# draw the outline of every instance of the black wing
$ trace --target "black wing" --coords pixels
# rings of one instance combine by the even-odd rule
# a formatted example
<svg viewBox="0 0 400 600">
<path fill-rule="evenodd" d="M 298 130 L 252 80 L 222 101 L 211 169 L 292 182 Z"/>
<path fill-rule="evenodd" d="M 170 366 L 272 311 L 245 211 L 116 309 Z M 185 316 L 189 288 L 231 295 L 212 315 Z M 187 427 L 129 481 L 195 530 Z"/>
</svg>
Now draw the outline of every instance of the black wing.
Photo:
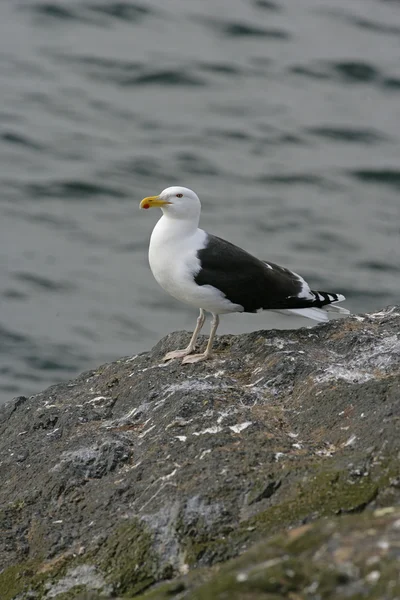
<svg viewBox="0 0 400 600">
<path fill-rule="evenodd" d="M 308 285 L 300 276 L 285 268 L 272 263 L 262 261 L 236 246 L 218 237 L 208 234 L 206 247 L 197 253 L 202 267 L 195 277 L 195 282 L 199 285 L 210 285 L 220 290 L 232 303 L 242 305 L 245 312 L 255 312 L 260 309 L 288 309 L 313 307 L 320 307 L 338 300 L 337 295 L 311 291 Z"/>
</svg>

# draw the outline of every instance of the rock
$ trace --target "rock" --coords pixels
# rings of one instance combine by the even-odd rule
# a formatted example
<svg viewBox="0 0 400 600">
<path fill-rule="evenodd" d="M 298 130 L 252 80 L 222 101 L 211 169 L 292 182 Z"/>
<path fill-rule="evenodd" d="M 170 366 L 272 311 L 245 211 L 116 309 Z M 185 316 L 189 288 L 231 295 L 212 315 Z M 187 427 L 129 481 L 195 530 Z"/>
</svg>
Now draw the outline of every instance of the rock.
<svg viewBox="0 0 400 600">
<path fill-rule="evenodd" d="M 147 599 L 180 598 L 278 598 L 399 597 L 400 482 L 400 308 L 392 307 L 376 313 L 332 321 L 314 328 L 291 331 L 263 331 L 237 336 L 221 336 L 216 343 L 216 357 L 210 362 L 182 366 L 178 360 L 165 364 L 160 360 L 167 351 L 187 344 L 189 333 L 174 333 L 161 340 L 151 352 L 109 364 L 30 398 L 17 398 L 0 410 L 0 600 L 87 599 L 139 596 Z"/>
</svg>

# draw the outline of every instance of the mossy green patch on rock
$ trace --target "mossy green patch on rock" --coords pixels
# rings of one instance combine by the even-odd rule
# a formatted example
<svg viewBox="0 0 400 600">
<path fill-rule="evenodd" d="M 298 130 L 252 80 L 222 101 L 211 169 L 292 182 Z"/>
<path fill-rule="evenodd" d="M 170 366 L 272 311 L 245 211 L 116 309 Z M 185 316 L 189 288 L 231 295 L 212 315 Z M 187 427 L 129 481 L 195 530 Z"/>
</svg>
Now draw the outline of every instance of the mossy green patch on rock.
<svg viewBox="0 0 400 600">
<path fill-rule="evenodd" d="M 85 597 L 89 600 L 91 594 L 91 599 L 98 598 L 100 600 L 101 596 L 96 593 L 96 592 L 92 594 L 86 590 L 86 587 L 82 585 L 78 585 L 73 587 L 72 589 L 67 592 L 61 593 L 57 593 L 55 597 L 59 600 L 76 600 L 79 598 L 83 599 Z"/>
<path fill-rule="evenodd" d="M 37 571 L 38 565 L 38 561 L 28 561 L 11 566 L 0 572 L 0 584 L 1 600 L 12 600 L 17 596 L 21 594 L 29 588 L 34 580 L 38 581 Z"/>
<path fill-rule="evenodd" d="M 182 547 L 185 558 L 185 562 L 190 566 L 197 564 L 201 561 L 210 564 L 223 561 L 231 558 L 229 538 L 223 538 L 211 539 L 205 537 L 201 540 L 190 539 L 186 538 L 182 544 Z"/>
<path fill-rule="evenodd" d="M 32 593 L 37 600 L 41 600 L 47 597 L 47 592 L 55 589 L 73 572 L 85 565 L 94 565 L 100 576 L 104 576 L 107 583 L 104 587 L 113 589 L 118 596 L 133 596 L 143 591 L 157 580 L 158 564 L 158 559 L 152 548 L 153 542 L 151 534 L 147 531 L 146 527 L 134 519 L 117 527 L 96 552 L 89 552 L 81 557 L 70 554 L 51 561 L 43 562 L 39 560 L 29 561 L 12 566 L 0 573 L 0 600 L 13 600 L 17 597 L 23 599 L 28 598 Z M 76 583 L 73 581 L 64 586 L 65 590 L 56 594 L 60 600 L 72 600 L 85 593 L 93 593 L 76 576 Z M 92 595 L 99 594 L 99 597 L 109 597 L 95 590 Z"/>
<path fill-rule="evenodd" d="M 393 592 L 400 584 L 398 561 L 395 555 L 395 545 L 391 548 L 392 522 L 397 523 L 400 515 L 400 511 L 384 518 L 375 518 L 373 514 L 347 516 L 339 520 L 320 520 L 311 526 L 304 526 L 285 535 L 281 534 L 257 546 L 223 566 L 211 580 L 190 595 L 191 600 L 221 599 L 229 596 L 231 600 L 275 598 L 299 597 L 312 592 L 325 599 L 335 599 L 352 590 L 351 598 L 367 597 L 371 599 L 386 597 L 389 590 L 392 597 L 396 597 Z M 376 554 L 376 545 L 381 538 L 385 538 L 386 551 L 373 566 L 373 559 Z M 364 572 L 370 563 L 369 573 L 375 569 L 372 577 Z M 334 535 L 335 544 L 330 543 Z"/>
<path fill-rule="evenodd" d="M 80 592 L 91 592 L 91 586 L 87 577 L 79 577 L 79 573 L 73 573 L 82 567 L 82 557 L 77 557 L 70 552 L 50 560 L 42 561 L 38 559 L 26 561 L 10 567 L 0 573 L 0 600 L 13 600 L 17 598 L 21 600 L 35 598 L 35 600 L 43 600 L 49 597 L 56 597 L 62 600 L 74 600 Z M 95 569 L 89 564 L 88 569 Z M 103 588 L 101 584 L 95 587 Z"/>
<path fill-rule="evenodd" d="M 321 469 L 321 471 L 308 477 L 307 481 L 299 484 L 295 494 L 289 499 L 272 506 L 257 515 L 242 523 L 241 528 L 245 530 L 256 526 L 258 530 L 270 533 L 282 528 L 298 523 L 303 519 L 315 516 L 330 516 L 336 514 L 361 511 L 376 497 L 379 487 L 379 481 L 376 476 L 368 475 L 360 478 L 356 481 L 351 481 L 348 470 L 340 471 L 328 471 Z"/>
<path fill-rule="evenodd" d="M 184 593 L 186 589 L 186 586 L 182 579 L 177 581 L 175 581 L 161 584 L 146 592 L 142 595 L 136 597 L 135 600 L 170 600 L 178 596 L 178 597 Z"/>
<path fill-rule="evenodd" d="M 185 561 L 189 566 L 218 563 L 236 556 L 240 545 L 250 539 L 259 539 L 300 523 L 306 520 L 314 520 L 321 516 L 329 516 L 362 511 L 376 496 L 383 479 L 386 485 L 391 473 L 389 468 L 383 469 L 381 465 L 379 472 L 357 478 L 354 482 L 351 478 L 348 469 L 341 471 L 327 470 L 324 464 L 309 468 L 307 474 L 297 485 L 293 485 L 290 497 L 286 492 L 286 499 L 271 506 L 252 517 L 241 522 L 238 528 L 229 528 L 225 531 L 220 529 L 216 537 L 199 519 L 194 527 L 185 530 L 179 525 L 180 543 L 185 555 Z M 259 495 L 263 487 L 258 486 L 255 494 Z"/>
<path fill-rule="evenodd" d="M 112 534 L 102 545 L 94 557 L 94 561 L 103 574 L 107 582 L 111 584 L 117 595 L 127 596 L 136 594 L 144 590 L 156 581 L 159 564 L 158 556 L 153 548 L 153 539 L 151 533 L 147 530 L 146 526 L 135 519 L 130 520 L 116 528 Z"/>
<path fill-rule="evenodd" d="M 359 600 L 366 598 L 373 600 L 384 598 L 396 599 L 400 585 L 397 550 L 398 535 L 396 529 L 400 522 L 400 510 L 394 508 L 379 517 L 374 513 L 354 514 L 332 519 L 321 519 L 311 525 L 307 525 L 271 537 L 253 546 L 239 557 L 218 567 L 191 571 L 189 575 L 167 586 L 156 587 L 140 596 L 140 600 L 164 600 L 176 598 L 183 600 L 278 600 L 316 597 L 332 600 L 343 597 Z"/>
</svg>

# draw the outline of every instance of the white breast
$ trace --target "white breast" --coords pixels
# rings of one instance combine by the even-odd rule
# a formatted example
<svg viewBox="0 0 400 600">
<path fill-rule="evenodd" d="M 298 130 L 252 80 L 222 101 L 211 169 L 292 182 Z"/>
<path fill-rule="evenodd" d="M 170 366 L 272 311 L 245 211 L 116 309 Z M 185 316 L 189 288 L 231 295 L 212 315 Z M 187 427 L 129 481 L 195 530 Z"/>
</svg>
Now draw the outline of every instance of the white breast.
<svg viewBox="0 0 400 600">
<path fill-rule="evenodd" d="M 242 311 L 243 307 L 233 304 L 225 298 L 224 294 L 211 285 L 198 286 L 193 279 L 201 269 L 201 265 L 197 255 L 198 250 L 204 248 L 206 244 L 207 234 L 201 229 L 192 229 L 185 232 L 180 223 L 177 228 L 166 218 L 162 217 L 154 229 L 151 237 L 149 249 L 149 261 L 152 272 L 159 285 L 172 296 L 181 301 L 196 307 L 220 314 L 230 312 Z"/>
<path fill-rule="evenodd" d="M 183 301 L 189 301 L 192 294 L 193 279 L 200 269 L 200 263 L 193 248 L 202 247 L 205 233 L 198 230 L 191 235 L 177 240 L 171 237 L 166 241 L 155 228 L 152 235 L 149 250 L 149 260 L 151 269 L 156 280 L 166 291 L 175 297 Z"/>
</svg>

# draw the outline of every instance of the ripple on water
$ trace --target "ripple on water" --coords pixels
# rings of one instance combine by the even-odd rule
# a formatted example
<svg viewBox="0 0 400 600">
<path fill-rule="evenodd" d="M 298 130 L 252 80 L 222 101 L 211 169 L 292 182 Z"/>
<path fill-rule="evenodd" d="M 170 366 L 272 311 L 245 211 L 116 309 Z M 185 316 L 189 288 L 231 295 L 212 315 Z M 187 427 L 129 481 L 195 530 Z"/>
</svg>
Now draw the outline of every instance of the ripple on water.
<svg viewBox="0 0 400 600">
<path fill-rule="evenodd" d="M 183 68 L 176 69 L 167 68 L 163 69 L 146 70 L 147 71 L 127 79 L 121 83 L 126 86 L 147 86 L 151 85 L 172 86 L 202 86 L 206 85 L 206 80 L 194 75 Z"/>
<path fill-rule="evenodd" d="M 383 185 L 398 189 L 400 189 L 400 169 L 391 168 L 385 168 L 381 169 L 365 169 L 353 170 L 347 171 L 351 176 L 361 181 L 369 183 L 374 183 L 379 185 Z"/>
<path fill-rule="evenodd" d="M 322 175 L 318 175 L 313 173 L 288 173 L 286 174 L 280 174 L 262 175 L 257 178 L 258 182 L 274 186 L 292 186 L 303 185 L 316 187 L 320 189 L 333 189 L 339 186 L 338 184 L 332 180 Z"/>
<path fill-rule="evenodd" d="M 234 77 L 244 75 L 245 71 L 238 66 L 232 63 L 228 63 L 200 62 L 198 64 L 198 68 L 207 72 L 213 73 L 219 75 L 225 75 Z"/>
<path fill-rule="evenodd" d="M 259 141 L 260 147 L 260 152 L 262 153 L 264 149 L 269 146 L 305 146 L 309 145 L 309 141 L 307 139 L 304 135 L 281 132 L 261 138 Z"/>
<path fill-rule="evenodd" d="M 211 138 L 215 138 L 217 142 L 222 142 L 220 141 L 224 139 L 229 140 L 234 140 L 238 142 L 245 141 L 250 141 L 254 139 L 250 132 L 246 130 L 234 129 L 222 129 L 218 128 L 216 129 L 206 129 L 205 133 L 208 139 Z"/>
<path fill-rule="evenodd" d="M 139 4 L 131 1 L 127 2 L 115 1 L 117 2 L 107 2 L 100 4 L 89 4 L 87 5 L 90 10 L 121 20 L 131 22 L 137 22 L 142 20 L 146 16 L 154 13 L 154 10 L 147 5 L 143 4 Z"/>
<path fill-rule="evenodd" d="M 38 150 L 42 151 L 46 149 L 44 146 L 31 139 L 27 136 L 15 131 L 10 130 L 6 131 L 3 131 L 0 136 L 0 140 L 4 141 L 5 143 L 14 145 L 24 147 L 30 150 Z"/>
<path fill-rule="evenodd" d="M 95 199 L 102 196 L 118 198 L 123 198 L 127 196 L 127 193 L 123 192 L 121 188 L 108 186 L 99 183 L 99 180 L 95 182 L 80 180 L 67 180 L 55 182 L 31 183 L 25 185 L 25 189 L 27 194 L 32 197 L 41 199 L 46 198 L 65 198 L 79 200 L 84 200 Z"/>
<path fill-rule="evenodd" d="M 188 152 L 179 152 L 176 156 L 180 167 L 184 173 L 193 174 L 208 176 L 217 176 L 220 172 L 220 170 L 216 168 L 214 164 L 210 161 L 196 154 Z"/>
<path fill-rule="evenodd" d="M 387 35 L 395 35 L 396 37 L 400 36 L 400 27 L 383 23 L 379 23 L 372 21 L 368 19 L 360 18 L 353 17 L 352 21 L 357 27 L 365 29 L 372 32 Z"/>
<path fill-rule="evenodd" d="M 276 2 L 274 2 L 270 0 L 254 0 L 253 5 L 257 8 L 273 12 L 280 12 L 282 11 L 282 7 Z"/>
<path fill-rule="evenodd" d="M 58 3 L 50 2 L 36 3 L 30 2 L 32 3 L 24 3 L 20 5 L 20 9 L 27 10 L 38 16 L 44 17 L 49 19 L 60 20 L 66 20 L 79 19 L 79 17 L 73 9 L 65 3 Z"/>
<path fill-rule="evenodd" d="M 20 5 L 20 9 L 29 11 L 35 16 L 41 18 L 41 24 L 45 24 L 45 21 L 60 22 L 60 24 L 66 21 L 90 22 L 96 24 L 104 25 L 113 20 L 120 20 L 131 23 L 141 23 L 145 17 L 154 14 L 154 9 L 143 3 L 116 1 L 118 2 L 90 3 L 83 2 L 72 5 L 72 2 L 27 2 Z"/>
<path fill-rule="evenodd" d="M 27 272 L 20 272 L 16 271 L 12 274 L 14 279 L 28 285 L 32 292 L 43 291 L 47 291 L 61 293 L 70 292 L 76 290 L 77 286 L 70 281 L 56 281 L 45 276 Z"/>
<path fill-rule="evenodd" d="M 71 217 L 64 214 L 61 216 L 54 215 L 47 213 L 44 211 L 40 211 L 34 214 L 26 213 L 28 212 L 24 211 L 15 215 L 19 218 L 24 218 L 32 223 L 37 223 L 44 227 L 49 226 L 52 230 L 57 231 L 69 231 L 77 229 L 78 227 L 76 220 Z M 8 212 L 11 214 L 11 211 Z"/>
<path fill-rule="evenodd" d="M 0 324 L 0 359 L 1 364 L 0 371 L 0 390 L 6 394 L 16 393 L 29 395 L 36 392 L 40 386 L 50 385 L 54 380 L 63 379 L 67 376 L 81 371 L 83 365 L 89 365 L 89 358 L 77 350 L 75 346 L 51 342 L 46 339 L 39 339 L 17 333 Z"/>
<path fill-rule="evenodd" d="M 356 83 L 359 82 L 370 82 L 376 80 L 379 76 L 379 70 L 371 64 L 359 61 L 344 61 L 335 63 L 335 62 L 330 63 L 331 69 L 337 72 L 338 75 L 345 80 Z"/>
<path fill-rule="evenodd" d="M 395 92 L 400 91 L 400 78 L 394 77 L 385 77 L 383 80 L 382 84 L 385 89 Z"/>
<path fill-rule="evenodd" d="M 326 139 L 340 142 L 344 142 L 370 144 L 378 143 L 387 140 L 388 138 L 380 132 L 373 129 L 366 128 L 344 127 L 322 126 L 317 126 L 313 127 L 306 128 L 306 133 Z"/>
<path fill-rule="evenodd" d="M 332 231 L 325 231 L 319 230 L 314 232 L 312 236 L 305 236 L 303 241 L 292 242 L 290 246 L 294 251 L 308 251 L 330 253 L 334 253 L 339 247 L 341 252 L 347 252 L 351 253 L 358 250 L 359 246 L 351 241 L 343 235 L 341 235 Z"/>
<path fill-rule="evenodd" d="M 380 79 L 382 75 L 377 67 L 363 61 L 314 61 L 307 65 L 295 65 L 290 67 L 289 71 L 295 74 L 304 76 L 315 79 L 328 79 L 355 84 L 375 82 Z"/>
<path fill-rule="evenodd" d="M 400 27 L 395 25 L 371 20 L 371 19 L 353 14 L 344 10 L 328 9 L 323 9 L 324 14 L 351 25 L 359 29 L 363 29 L 373 33 L 388 35 L 400 36 Z"/>
<path fill-rule="evenodd" d="M 1 292 L 1 296 L 6 299 L 16 301 L 20 300 L 23 301 L 29 298 L 29 293 L 25 293 L 21 291 L 11 287 L 8 287 Z"/>
<path fill-rule="evenodd" d="M 85 55 L 62 55 L 58 53 L 53 53 L 49 56 L 58 64 L 66 63 L 74 66 L 85 73 L 85 75 L 94 80 L 128 87 L 133 86 L 150 86 L 154 85 L 167 86 L 201 86 L 206 85 L 207 81 L 203 78 L 192 73 L 193 66 L 181 66 L 178 68 L 173 68 L 169 66 L 153 68 L 149 68 L 147 64 L 136 61 L 117 59 L 111 59 L 107 57 L 93 57 Z"/>
<path fill-rule="evenodd" d="M 85 75 L 93 80 L 98 81 L 124 85 L 132 79 L 143 67 L 142 63 L 136 61 L 120 59 L 112 59 L 108 57 L 96 57 L 85 55 L 76 55 L 55 53 L 47 53 L 52 60 L 57 64 L 62 65 L 64 64 L 73 66 L 84 73 Z"/>
<path fill-rule="evenodd" d="M 131 182 L 132 174 L 143 179 L 152 181 L 161 180 L 170 181 L 177 177 L 177 174 L 170 170 L 167 162 L 149 155 L 143 155 L 136 158 L 128 159 L 124 159 L 113 163 L 105 173 L 110 175 L 119 177 L 120 181 L 125 179 L 125 178 Z"/>
<path fill-rule="evenodd" d="M 238 38 L 238 37 L 245 38 L 267 38 L 271 40 L 287 40 L 291 38 L 291 34 L 283 29 L 264 27 L 241 21 L 229 21 L 205 18 L 201 18 L 201 20 L 221 34 L 227 37 Z"/>
<path fill-rule="evenodd" d="M 365 269 L 369 271 L 375 271 L 385 273 L 391 273 L 395 275 L 400 274 L 400 266 L 397 264 L 390 264 L 389 262 L 385 262 L 376 260 L 367 260 L 358 262 L 357 267 Z"/>
</svg>

